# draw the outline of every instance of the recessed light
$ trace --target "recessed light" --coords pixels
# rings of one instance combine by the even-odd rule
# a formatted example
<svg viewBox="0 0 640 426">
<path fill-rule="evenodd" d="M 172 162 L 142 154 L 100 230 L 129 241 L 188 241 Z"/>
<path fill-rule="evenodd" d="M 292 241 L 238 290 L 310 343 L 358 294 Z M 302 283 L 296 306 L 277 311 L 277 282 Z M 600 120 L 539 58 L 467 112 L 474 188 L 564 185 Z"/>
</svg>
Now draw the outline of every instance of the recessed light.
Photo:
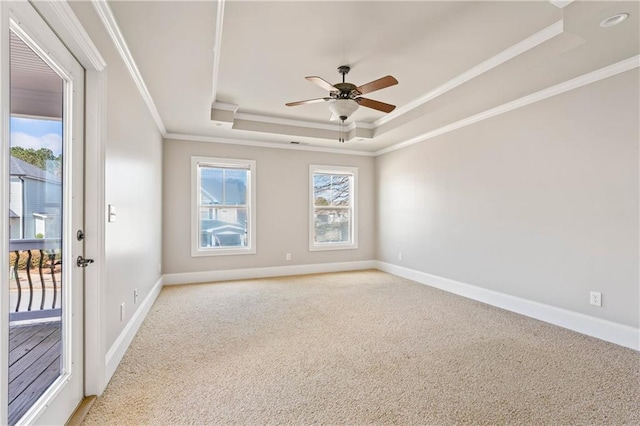
<svg viewBox="0 0 640 426">
<path fill-rule="evenodd" d="M 602 21 L 601 20 L 600 26 L 604 28 L 606 28 L 614 26 L 624 21 L 629 17 L 629 13 L 621 13 L 614 15 L 607 18 Z"/>
</svg>

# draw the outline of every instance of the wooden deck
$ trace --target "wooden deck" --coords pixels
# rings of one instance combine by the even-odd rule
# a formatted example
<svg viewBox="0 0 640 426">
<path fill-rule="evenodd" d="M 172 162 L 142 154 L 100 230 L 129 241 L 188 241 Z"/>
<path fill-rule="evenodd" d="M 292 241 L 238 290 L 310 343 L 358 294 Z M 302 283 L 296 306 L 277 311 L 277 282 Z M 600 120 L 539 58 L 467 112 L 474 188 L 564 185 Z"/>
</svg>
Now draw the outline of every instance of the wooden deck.
<svg viewBox="0 0 640 426">
<path fill-rule="evenodd" d="M 8 401 L 9 425 L 14 425 L 43 393 L 56 379 L 60 375 L 61 353 L 61 321 L 38 324 L 11 326 L 9 334 L 9 378 Z"/>
</svg>

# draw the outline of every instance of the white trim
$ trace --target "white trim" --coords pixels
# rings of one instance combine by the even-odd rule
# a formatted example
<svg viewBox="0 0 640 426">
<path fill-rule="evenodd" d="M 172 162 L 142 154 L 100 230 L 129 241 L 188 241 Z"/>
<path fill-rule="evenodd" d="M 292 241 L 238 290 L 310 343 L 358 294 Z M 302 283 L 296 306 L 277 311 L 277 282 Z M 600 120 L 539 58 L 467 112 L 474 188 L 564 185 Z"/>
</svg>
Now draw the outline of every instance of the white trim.
<svg viewBox="0 0 640 426">
<path fill-rule="evenodd" d="M 238 109 L 239 105 L 226 103 L 218 102 L 217 101 L 212 103 L 212 109 L 226 111 L 236 113 Z"/>
<path fill-rule="evenodd" d="M 56 29 L 58 35 L 65 43 L 78 60 L 85 68 L 100 71 L 106 67 L 106 63 L 97 48 L 93 43 L 88 34 L 71 8 L 67 1 L 50 1 L 48 2 L 35 2 L 33 5 L 41 14 L 50 26 Z"/>
<path fill-rule="evenodd" d="M 257 208 L 256 195 L 256 161 L 247 159 L 216 158 L 212 157 L 192 156 L 191 159 L 191 257 L 231 255 L 248 255 L 256 253 L 256 231 L 257 217 L 256 212 Z M 201 190 L 199 168 L 201 164 L 205 166 L 211 166 L 224 168 L 229 167 L 248 167 L 249 173 L 249 182 L 247 182 L 249 219 L 248 232 L 248 246 L 239 248 L 201 248 L 199 243 L 200 239 L 200 198 Z"/>
<path fill-rule="evenodd" d="M 549 0 L 550 3 L 555 6 L 561 9 L 567 6 L 573 2 L 575 0 Z"/>
<path fill-rule="evenodd" d="M 407 104 L 384 116 L 374 122 L 376 128 L 424 104 L 469 81 L 514 58 L 560 34 L 563 32 L 563 20 L 560 20 L 524 40 L 506 49 L 494 56 L 459 75 L 433 90 Z"/>
<path fill-rule="evenodd" d="M 374 156 L 374 152 L 366 151 L 345 150 L 334 148 L 327 148 L 314 146 L 298 145 L 286 143 L 250 141 L 237 139 L 206 136 L 186 134 L 169 133 L 163 138 L 172 140 L 216 143 L 266 148 L 285 149 L 305 151 L 331 153 L 347 155 L 365 156 L 370 157 Z"/>
<path fill-rule="evenodd" d="M 269 116 L 249 113 L 236 113 L 235 119 L 256 122 L 306 128 L 323 130 L 340 131 L 340 124 L 334 124 L 286 118 Z M 352 122 L 344 128 L 347 131 L 351 131 L 357 129 L 365 129 L 370 130 L 375 129 L 376 126 L 372 123 L 360 122 Z M 216 105 L 227 105 L 216 102 L 212 108 L 232 111 L 223 107 L 216 107 Z"/>
<path fill-rule="evenodd" d="M 237 120 L 241 120 L 264 123 L 281 125 L 295 127 L 299 127 L 323 130 L 339 131 L 339 125 L 337 125 L 327 123 L 313 122 L 302 120 L 277 117 L 274 117 L 263 115 L 247 113 L 236 113 L 235 118 Z M 355 123 L 350 124 L 354 125 Z"/>
<path fill-rule="evenodd" d="M 226 270 L 216 270 L 196 272 L 165 274 L 163 279 L 164 285 L 174 285 L 200 283 L 234 280 L 262 278 L 323 273 L 362 270 L 376 268 L 376 261 L 370 260 L 366 261 L 358 261 L 314 264 L 283 266 L 238 269 Z"/>
<path fill-rule="evenodd" d="M 346 131 L 352 131 L 358 129 L 374 130 L 377 127 L 373 124 L 375 123 L 361 122 L 356 122 L 354 121 L 346 127 Z"/>
<path fill-rule="evenodd" d="M 85 243 L 85 257 L 94 259 L 95 263 L 85 270 L 85 395 L 101 395 L 106 386 L 105 378 L 106 328 L 107 296 L 106 275 L 105 232 L 106 215 L 105 196 L 105 156 L 106 134 L 106 100 L 107 80 L 106 71 L 86 70 L 85 132 L 88 143 L 85 144 L 85 223 L 84 228 L 86 236 Z"/>
<path fill-rule="evenodd" d="M 308 183 L 309 199 L 309 220 L 308 224 L 309 242 L 309 251 L 326 251 L 356 249 L 358 248 L 358 210 L 357 206 L 358 194 L 358 168 L 351 166 L 347 167 L 343 166 L 319 165 L 309 164 L 309 179 Z M 315 242 L 315 215 L 313 177 L 315 173 L 351 175 L 349 188 L 350 192 L 350 229 L 351 233 L 349 242 L 343 243 L 321 243 L 319 244 Z"/>
<path fill-rule="evenodd" d="M 214 45 L 214 52 L 213 50 L 214 58 L 212 80 L 212 104 L 216 104 L 218 78 L 219 74 L 219 67 L 221 52 L 223 29 L 224 14 L 225 0 L 218 0 L 217 5 L 216 23 Z"/>
<path fill-rule="evenodd" d="M 439 128 L 422 134 L 403 142 L 391 146 L 375 152 L 374 155 L 379 156 L 432 138 L 502 114 L 549 98 L 630 70 L 640 66 L 640 56 L 635 56 L 630 58 L 553 86 L 512 101 Z"/>
<path fill-rule="evenodd" d="M 67 2 L 39 2 L 34 5 L 86 69 L 85 92 L 85 133 L 86 137 L 85 150 L 86 165 L 85 170 L 85 233 L 87 237 L 85 241 L 85 257 L 94 259 L 95 263 L 85 270 L 85 395 L 101 395 L 106 385 L 104 380 L 106 345 L 106 277 L 104 245 L 105 201 L 104 167 L 106 132 L 106 64 L 99 51 Z"/>
<path fill-rule="evenodd" d="M 140 327 L 161 291 L 163 284 L 163 277 L 160 277 L 142 303 L 135 312 L 107 353 L 105 357 L 105 375 L 104 382 L 108 383 L 116 370 L 119 364 Z"/>
<path fill-rule="evenodd" d="M 640 329 L 626 325 L 529 300 L 453 280 L 384 262 L 376 260 L 376 266 L 379 270 L 458 295 L 552 324 L 606 341 L 640 351 Z"/>
<path fill-rule="evenodd" d="M 160 115 L 140 73 L 123 35 L 120 30 L 115 18 L 106 0 L 92 0 L 93 5 L 117 49 L 149 110 L 159 130 L 163 136 L 167 134 L 167 132 Z"/>
<path fill-rule="evenodd" d="M 10 170 L 9 152 L 10 142 L 10 67 L 9 8 L 9 3 L 0 1 L 0 161 L 1 165 L 0 169 L 5 171 Z M 9 353 L 5 345 L 9 340 L 9 286 L 4 284 L 6 279 L 2 278 L 0 289 L 0 337 L 2 344 L 0 355 L 0 424 L 8 424 L 8 379 Z M 0 217 L 0 276 L 9 278 L 9 214 L 3 213 Z M 0 207 L 4 213 L 9 211 L 10 180 L 6 171 L 0 179 L 2 183 L 0 190 Z"/>
</svg>

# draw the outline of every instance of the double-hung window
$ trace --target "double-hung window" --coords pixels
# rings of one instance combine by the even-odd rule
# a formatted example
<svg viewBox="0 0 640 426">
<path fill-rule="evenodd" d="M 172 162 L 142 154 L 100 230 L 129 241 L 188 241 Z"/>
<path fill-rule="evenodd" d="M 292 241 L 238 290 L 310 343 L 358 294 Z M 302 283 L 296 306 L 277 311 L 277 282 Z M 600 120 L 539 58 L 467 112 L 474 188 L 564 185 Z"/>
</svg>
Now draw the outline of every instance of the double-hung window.
<svg viewBox="0 0 640 426">
<path fill-rule="evenodd" d="M 357 186 L 357 168 L 349 167 L 310 165 L 310 224 L 309 228 L 310 236 L 309 248 L 311 251 L 322 250 L 349 249 L 357 248 L 356 194 Z"/>
<path fill-rule="evenodd" d="M 203 157 L 192 157 L 191 162 L 192 184 L 192 256 L 251 254 L 256 252 L 255 241 L 255 161 L 249 160 Z"/>
</svg>

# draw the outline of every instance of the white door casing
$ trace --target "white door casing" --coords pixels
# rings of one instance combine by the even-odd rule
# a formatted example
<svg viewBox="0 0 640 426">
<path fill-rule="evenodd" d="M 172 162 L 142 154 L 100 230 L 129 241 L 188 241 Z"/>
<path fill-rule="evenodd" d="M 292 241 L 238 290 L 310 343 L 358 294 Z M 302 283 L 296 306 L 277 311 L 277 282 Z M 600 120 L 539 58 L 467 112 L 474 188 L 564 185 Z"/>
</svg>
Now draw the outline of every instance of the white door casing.
<svg viewBox="0 0 640 426">
<path fill-rule="evenodd" d="M 1 60 L 3 77 L 1 81 L 2 113 L 1 129 L 2 133 L 2 158 L 5 172 L 2 202 L 3 224 L 8 211 L 8 189 L 9 115 L 9 97 L 10 83 L 7 77 L 9 65 L 8 44 L 9 28 L 15 33 L 64 80 L 63 133 L 63 191 L 62 280 L 64 284 L 62 320 L 62 357 L 61 374 L 38 401 L 29 409 L 19 422 L 27 424 L 64 424 L 84 396 L 84 377 L 83 342 L 84 296 L 83 269 L 76 266 L 75 259 L 84 253 L 83 243 L 75 238 L 76 231 L 83 228 L 84 212 L 84 153 L 84 70 L 36 11 L 31 4 L 25 1 L 8 3 L 2 2 L 0 16 L 0 25 L 2 53 Z M 2 307 L 0 307 L 3 345 L 0 383 L 3 396 L 0 400 L 0 423 L 5 423 L 7 418 L 7 408 L 8 366 L 5 341 L 8 342 L 8 286 L 2 285 Z M 4 226 L 2 236 L 2 272 L 4 277 L 8 264 L 8 235 Z"/>
</svg>

